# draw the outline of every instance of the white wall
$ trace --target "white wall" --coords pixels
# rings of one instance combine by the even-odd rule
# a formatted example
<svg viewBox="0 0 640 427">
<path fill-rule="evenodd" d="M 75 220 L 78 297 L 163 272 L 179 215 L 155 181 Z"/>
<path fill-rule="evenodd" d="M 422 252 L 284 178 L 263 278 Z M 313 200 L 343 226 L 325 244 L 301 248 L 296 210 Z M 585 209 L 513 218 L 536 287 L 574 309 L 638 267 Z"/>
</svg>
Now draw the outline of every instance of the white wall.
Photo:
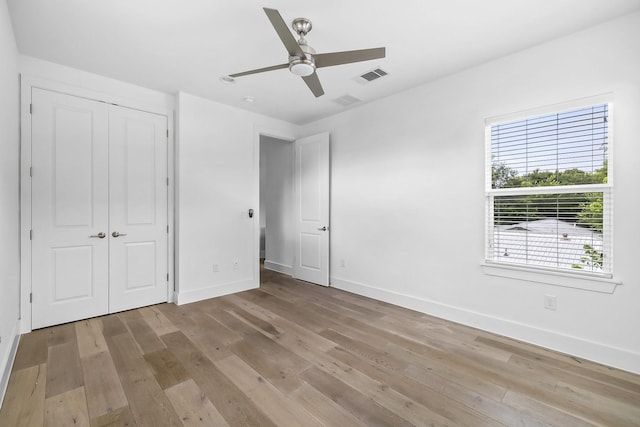
<svg viewBox="0 0 640 427">
<path fill-rule="evenodd" d="M 19 86 L 17 63 L 19 57 L 6 2 L 2 0 L 0 4 L 0 73 L 0 245 L 0 403 L 4 396 L 17 343 L 19 328 L 19 206 Z"/>
<path fill-rule="evenodd" d="M 293 193 L 294 145 L 291 141 L 286 141 L 268 137 L 262 137 L 260 146 L 261 154 L 264 153 L 264 161 L 261 170 L 264 169 L 264 180 L 260 197 L 264 196 L 264 214 L 266 221 L 266 243 L 265 268 L 285 273 L 291 275 L 293 271 L 294 235 L 293 209 L 292 202 Z"/>
<path fill-rule="evenodd" d="M 290 138 L 294 136 L 295 126 L 284 122 L 231 107 L 181 92 L 178 98 L 178 143 L 177 164 L 179 180 L 177 184 L 178 224 L 177 250 L 178 254 L 178 303 L 185 303 L 257 287 L 259 283 L 258 255 L 259 219 L 259 144 L 260 134 Z M 251 207 L 256 213 L 251 220 L 247 213 Z M 239 264 L 234 269 L 234 260 Z"/>
<path fill-rule="evenodd" d="M 640 227 L 637 217 L 640 207 L 640 142 L 640 14 L 635 14 L 495 61 L 303 127 L 305 135 L 330 130 L 332 141 L 332 237 L 331 254 L 332 285 L 427 312 L 432 314 L 640 373 L 640 276 L 636 268 Z M 609 92 L 615 92 L 614 142 L 615 182 L 615 277 L 625 283 L 610 294 L 483 275 L 485 201 L 484 196 L 485 118 Z M 543 295 L 557 295 L 557 312 L 543 309 Z"/>
</svg>

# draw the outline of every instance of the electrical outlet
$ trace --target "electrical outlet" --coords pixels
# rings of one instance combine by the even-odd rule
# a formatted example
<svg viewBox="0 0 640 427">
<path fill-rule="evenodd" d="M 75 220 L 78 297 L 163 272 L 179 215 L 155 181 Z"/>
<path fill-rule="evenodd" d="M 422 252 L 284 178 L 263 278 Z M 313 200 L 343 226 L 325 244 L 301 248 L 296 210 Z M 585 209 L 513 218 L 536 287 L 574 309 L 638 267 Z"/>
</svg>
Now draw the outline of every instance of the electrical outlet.
<svg viewBox="0 0 640 427">
<path fill-rule="evenodd" d="M 213 264 L 213 272 L 219 272 L 219 265 L 217 264 Z"/>
<path fill-rule="evenodd" d="M 554 295 L 544 295 L 544 308 L 550 310 L 555 311 L 557 308 L 557 297 Z"/>
<path fill-rule="evenodd" d="M 345 260 L 343 259 L 341 259 L 340 262 L 340 266 L 341 268 L 345 268 L 346 266 Z"/>
<path fill-rule="evenodd" d="M 239 262 L 238 260 L 234 260 L 233 263 L 233 269 L 236 270 L 237 270 L 239 266 Z"/>
</svg>

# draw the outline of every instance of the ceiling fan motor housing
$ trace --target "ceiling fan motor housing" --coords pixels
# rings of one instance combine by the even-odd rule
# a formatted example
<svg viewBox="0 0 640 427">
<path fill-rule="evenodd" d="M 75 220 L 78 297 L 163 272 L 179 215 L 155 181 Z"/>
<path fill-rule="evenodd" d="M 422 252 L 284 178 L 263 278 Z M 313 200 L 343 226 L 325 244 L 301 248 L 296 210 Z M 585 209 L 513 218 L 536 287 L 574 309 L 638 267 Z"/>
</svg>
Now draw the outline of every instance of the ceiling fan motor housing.
<svg viewBox="0 0 640 427">
<path fill-rule="evenodd" d="M 291 56 L 289 58 L 289 68 L 290 72 L 296 75 L 304 77 L 310 75 L 314 73 L 316 68 L 315 61 L 313 56 L 316 52 L 312 47 L 305 44 L 300 44 L 301 50 L 305 53 L 305 57 Z"/>
</svg>

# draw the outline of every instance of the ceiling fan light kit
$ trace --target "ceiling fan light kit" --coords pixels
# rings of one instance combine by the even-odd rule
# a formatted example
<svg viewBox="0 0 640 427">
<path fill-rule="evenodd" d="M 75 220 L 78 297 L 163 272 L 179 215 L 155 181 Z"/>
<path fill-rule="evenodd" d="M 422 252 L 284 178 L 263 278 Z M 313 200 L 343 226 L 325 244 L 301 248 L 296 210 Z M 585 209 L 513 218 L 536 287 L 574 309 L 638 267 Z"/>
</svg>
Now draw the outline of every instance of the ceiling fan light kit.
<svg viewBox="0 0 640 427">
<path fill-rule="evenodd" d="M 295 18 L 292 23 L 292 28 L 300 39 L 296 41 L 279 12 L 275 9 L 263 8 L 268 18 L 289 54 L 289 59 L 288 63 L 232 74 L 227 77 L 232 78 L 285 68 L 289 69 L 291 73 L 301 77 L 316 97 L 323 95 L 324 91 L 316 73 L 316 69 L 324 67 L 384 58 L 386 53 L 384 47 L 379 48 L 318 54 L 312 47 L 307 44 L 305 37 L 312 28 L 312 22 L 305 18 Z"/>
<path fill-rule="evenodd" d="M 290 72 L 298 76 L 304 77 L 309 76 L 314 73 L 316 68 L 315 61 L 313 56 L 316 52 L 313 48 L 305 44 L 300 43 L 305 40 L 302 37 L 298 42 L 302 51 L 305 55 L 302 57 L 295 56 L 289 58 L 289 68 Z M 308 20 L 309 24 L 309 29 L 311 24 Z M 293 27 L 295 28 L 295 20 Z"/>
<path fill-rule="evenodd" d="M 315 72 L 315 65 L 313 61 L 306 58 L 302 59 L 300 58 L 296 58 L 291 61 L 289 67 L 290 72 L 298 76 L 303 77 L 309 76 Z"/>
</svg>

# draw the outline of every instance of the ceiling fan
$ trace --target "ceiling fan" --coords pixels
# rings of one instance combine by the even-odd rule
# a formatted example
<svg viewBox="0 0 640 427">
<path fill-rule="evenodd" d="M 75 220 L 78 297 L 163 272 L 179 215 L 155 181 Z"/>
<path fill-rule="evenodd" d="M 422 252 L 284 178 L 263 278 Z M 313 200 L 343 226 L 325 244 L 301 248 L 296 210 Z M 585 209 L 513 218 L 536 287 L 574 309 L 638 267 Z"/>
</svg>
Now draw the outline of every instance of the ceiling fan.
<svg viewBox="0 0 640 427">
<path fill-rule="evenodd" d="M 292 27 L 300 39 L 296 41 L 279 12 L 275 9 L 263 8 L 267 16 L 284 45 L 289 55 L 289 62 L 281 64 L 228 75 L 233 78 L 280 69 L 289 68 L 290 72 L 302 78 L 314 95 L 318 97 L 325 93 L 315 70 L 319 68 L 370 60 L 377 59 L 385 57 L 385 47 L 317 54 L 313 48 L 307 44 L 305 37 L 313 27 L 311 21 L 305 18 L 298 18 L 292 21 Z"/>
</svg>

